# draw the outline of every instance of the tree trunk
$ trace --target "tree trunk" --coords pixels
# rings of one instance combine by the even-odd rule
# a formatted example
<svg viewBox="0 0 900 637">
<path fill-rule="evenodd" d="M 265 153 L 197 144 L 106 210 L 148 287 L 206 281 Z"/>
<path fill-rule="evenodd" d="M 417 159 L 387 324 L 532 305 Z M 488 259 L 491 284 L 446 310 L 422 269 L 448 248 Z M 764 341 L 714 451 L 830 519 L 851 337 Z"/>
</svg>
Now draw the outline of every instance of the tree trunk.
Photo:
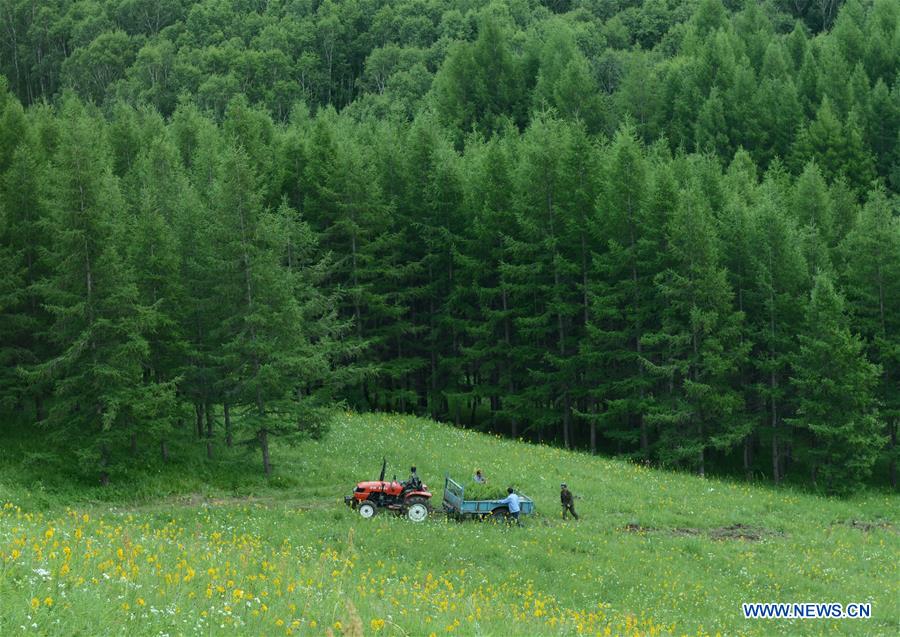
<svg viewBox="0 0 900 637">
<path fill-rule="evenodd" d="M 641 453 L 644 459 L 649 459 L 649 438 L 648 429 L 642 412 L 638 414 L 640 435 Z M 643 386 L 640 391 L 641 401 L 643 404 Z"/>
<path fill-rule="evenodd" d="M 631 275 L 633 291 L 633 300 L 635 315 L 633 324 L 635 349 L 638 358 L 637 363 L 637 373 L 638 377 L 640 406 L 637 415 L 641 449 L 641 454 L 645 460 L 649 458 L 649 436 L 644 416 L 644 368 L 641 362 L 642 355 L 642 327 L 637 309 L 642 306 L 639 293 L 637 267 L 635 261 L 636 240 L 633 219 L 633 213 L 629 202 L 629 235 L 631 250 Z"/>
<path fill-rule="evenodd" d="M 437 374 L 437 337 L 435 323 L 435 310 L 433 293 L 429 293 L 429 326 L 430 332 L 429 336 L 430 346 L 430 394 L 431 418 L 438 421 L 438 411 L 437 388 L 438 383 Z M 429 263 L 429 273 L 428 277 L 429 289 L 432 288 L 434 278 L 433 273 L 433 266 Z"/>
<path fill-rule="evenodd" d="M 43 397 L 39 394 L 34 395 L 35 414 L 36 420 L 40 422 L 46 419 L 47 415 L 43 400 Z"/>
<path fill-rule="evenodd" d="M 233 436 L 231 420 L 230 415 L 230 404 L 226 401 L 223 406 L 224 416 L 224 420 L 226 436 L 226 444 L 228 448 L 232 447 L 233 443 Z"/>
<path fill-rule="evenodd" d="M 515 385 L 512 374 L 512 365 L 509 364 L 509 356 L 511 340 L 511 331 L 509 318 L 507 314 L 508 310 L 508 299 L 505 287 L 501 292 L 502 309 L 504 314 L 504 341 L 506 348 L 505 370 L 508 376 L 508 381 L 509 385 L 508 392 L 508 397 L 514 396 L 515 391 Z M 510 419 L 511 435 L 512 440 L 518 438 L 518 425 L 516 417 L 513 414 Z"/>
<path fill-rule="evenodd" d="M 196 429 L 197 438 L 202 440 L 203 434 L 203 421 L 204 415 L 203 404 L 204 403 L 200 402 L 195 403 Z"/>
<path fill-rule="evenodd" d="M 109 482 L 109 475 L 108 471 L 109 459 L 109 453 L 107 447 L 103 445 L 100 451 L 100 476 L 99 478 L 101 486 L 108 486 Z"/>
<path fill-rule="evenodd" d="M 268 440 L 268 432 L 265 428 L 258 431 L 258 436 L 262 454 L 264 472 L 267 478 L 271 475 L 271 471 Z"/>
<path fill-rule="evenodd" d="M 169 458 L 169 453 L 167 443 L 164 439 L 160 441 L 161 458 L 163 462 L 168 462 Z"/>
<path fill-rule="evenodd" d="M 781 478 L 780 467 L 780 458 L 778 438 L 778 430 L 777 407 L 773 392 L 773 395 L 770 400 L 771 404 L 772 451 L 772 461 L 773 481 L 776 485 L 780 483 Z M 773 369 L 770 378 L 770 385 L 773 391 L 776 385 L 775 373 Z"/>
<path fill-rule="evenodd" d="M 131 432 L 130 437 L 130 450 L 132 456 L 137 456 L 138 452 L 137 440 L 137 436 L 136 432 Z"/>
<path fill-rule="evenodd" d="M 698 458 L 699 463 L 698 472 L 700 477 L 705 477 L 705 448 L 701 447 Z M 700 431 L 700 437 L 702 441 L 702 425 Z"/>
<path fill-rule="evenodd" d="M 213 437 L 214 421 L 214 406 L 211 402 L 207 401 L 205 405 L 206 427 L 206 437 L 211 439 Z"/>
<path fill-rule="evenodd" d="M 746 480 L 748 481 L 752 480 L 752 471 L 751 467 L 752 461 L 752 443 L 751 436 L 748 435 L 744 440 L 743 449 L 743 466 Z"/>
<path fill-rule="evenodd" d="M 208 459 L 212 460 L 214 456 L 213 451 L 213 441 L 208 439 L 206 443 L 207 457 Z"/>
<path fill-rule="evenodd" d="M 890 459 L 889 472 L 890 483 L 893 489 L 897 489 L 897 467 L 896 454 L 895 450 L 897 445 L 897 422 L 895 421 L 890 427 L 890 441 L 889 445 L 891 461 Z"/>
</svg>

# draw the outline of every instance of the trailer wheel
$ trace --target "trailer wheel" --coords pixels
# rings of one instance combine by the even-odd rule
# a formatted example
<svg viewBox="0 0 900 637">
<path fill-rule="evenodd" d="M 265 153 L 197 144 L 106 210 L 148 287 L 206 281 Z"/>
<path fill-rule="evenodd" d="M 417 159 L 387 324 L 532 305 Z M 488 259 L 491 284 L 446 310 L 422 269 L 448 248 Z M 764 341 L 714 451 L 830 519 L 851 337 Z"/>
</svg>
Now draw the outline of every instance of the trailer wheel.
<svg viewBox="0 0 900 637">
<path fill-rule="evenodd" d="M 499 522 L 505 521 L 508 516 L 508 508 L 499 508 L 493 510 L 491 514 L 492 521 Z"/>
<path fill-rule="evenodd" d="M 371 518 L 375 516 L 377 512 L 377 508 L 374 503 L 367 501 L 363 501 L 357 508 L 359 513 L 362 517 L 367 519 Z"/>
</svg>

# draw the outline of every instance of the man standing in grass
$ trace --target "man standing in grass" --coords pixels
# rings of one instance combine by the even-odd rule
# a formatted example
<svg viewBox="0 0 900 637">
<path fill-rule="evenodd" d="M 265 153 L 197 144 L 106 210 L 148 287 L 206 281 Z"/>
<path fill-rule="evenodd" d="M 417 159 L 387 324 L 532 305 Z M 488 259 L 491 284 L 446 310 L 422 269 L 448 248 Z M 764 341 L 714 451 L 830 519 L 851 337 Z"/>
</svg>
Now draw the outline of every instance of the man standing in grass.
<svg viewBox="0 0 900 637">
<path fill-rule="evenodd" d="M 508 496 L 502 500 L 499 501 L 499 504 L 505 504 L 508 506 L 509 514 L 515 521 L 517 526 L 522 526 L 519 518 L 520 514 L 520 498 L 514 491 L 513 487 L 509 487 L 507 490 Z"/>
<path fill-rule="evenodd" d="M 568 488 L 566 483 L 561 483 L 561 494 L 560 494 L 562 509 L 562 516 L 565 521 L 570 511 L 575 520 L 579 519 L 574 507 L 574 496 Z"/>
</svg>

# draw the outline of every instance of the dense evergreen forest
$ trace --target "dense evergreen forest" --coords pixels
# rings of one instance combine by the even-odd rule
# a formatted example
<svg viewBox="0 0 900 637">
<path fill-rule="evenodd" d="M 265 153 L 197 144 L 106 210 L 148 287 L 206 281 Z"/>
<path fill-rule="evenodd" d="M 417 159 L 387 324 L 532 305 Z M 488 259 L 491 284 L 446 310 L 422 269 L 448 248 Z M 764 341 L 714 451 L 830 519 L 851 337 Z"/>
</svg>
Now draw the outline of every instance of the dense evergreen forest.
<svg viewBox="0 0 900 637">
<path fill-rule="evenodd" d="M 66 454 L 106 482 L 117 466 L 151 447 L 168 460 L 171 441 L 193 435 L 212 458 L 218 445 L 247 444 L 259 450 L 269 473 L 268 437 L 316 435 L 326 407 L 340 401 L 353 408 L 417 413 L 498 433 L 691 470 L 808 483 L 829 491 L 852 491 L 868 481 L 896 483 L 900 382 L 900 7 L 896 0 L 345 0 L 0 0 L 0 361 L 0 412 L 46 442 L 47 454 Z"/>
</svg>

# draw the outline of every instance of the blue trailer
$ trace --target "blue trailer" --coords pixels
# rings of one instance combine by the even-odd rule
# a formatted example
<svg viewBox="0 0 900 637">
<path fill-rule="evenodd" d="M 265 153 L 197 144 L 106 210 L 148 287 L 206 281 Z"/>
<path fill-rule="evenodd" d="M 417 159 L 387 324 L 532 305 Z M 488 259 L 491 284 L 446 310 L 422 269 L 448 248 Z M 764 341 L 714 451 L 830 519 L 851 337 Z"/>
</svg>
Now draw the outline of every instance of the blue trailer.
<svg viewBox="0 0 900 637">
<path fill-rule="evenodd" d="M 443 507 L 449 517 L 461 520 L 467 517 L 472 518 L 483 518 L 504 519 L 508 514 L 508 507 L 501 499 L 489 500 L 465 500 L 465 488 L 448 476 L 445 479 L 445 486 L 443 496 Z M 519 493 L 521 515 L 527 515 L 534 512 L 534 503 L 532 499 Z"/>
</svg>

